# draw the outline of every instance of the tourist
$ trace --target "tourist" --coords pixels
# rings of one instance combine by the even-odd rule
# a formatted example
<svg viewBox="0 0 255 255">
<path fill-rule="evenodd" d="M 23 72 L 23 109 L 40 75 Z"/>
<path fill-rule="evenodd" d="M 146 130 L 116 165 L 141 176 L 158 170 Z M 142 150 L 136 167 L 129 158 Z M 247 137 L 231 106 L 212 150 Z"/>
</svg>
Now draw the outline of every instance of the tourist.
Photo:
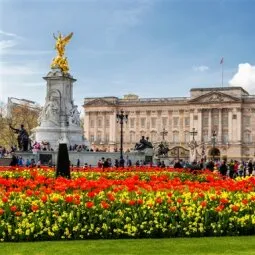
<svg viewBox="0 0 255 255">
<path fill-rule="evenodd" d="M 99 168 L 102 168 L 103 164 L 102 160 L 99 160 L 97 164 L 98 169 Z"/>
<path fill-rule="evenodd" d="M 228 166 L 227 168 L 226 162 L 227 161 L 223 160 L 221 165 L 219 169 L 219 170 L 222 176 L 223 174 L 224 178 L 227 174 Z"/>
<path fill-rule="evenodd" d="M 128 158 L 127 162 L 127 166 L 130 167 L 132 166 L 132 162 L 131 159 Z"/>
<path fill-rule="evenodd" d="M 165 168 L 166 166 L 164 161 L 161 161 L 161 167 L 160 165 L 161 168 Z"/>
<path fill-rule="evenodd" d="M 253 167 L 252 160 L 249 160 L 248 165 L 248 172 L 249 176 L 251 176 L 253 171 Z"/>
<path fill-rule="evenodd" d="M 39 159 L 36 164 L 36 167 L 39 168 L 41 167 L 41 163 L 40 159 Z"/>
<path fill-rule="evenodd" d="M 29 167 L 31 163 L 29 159 L 27 159 L 26 162 L 26 167 Z"/>
<path fill-rule="evenodd" d="M 12 160 L 11 161 L 10 166 L 17 166 L 18 162 L 18 158 L 13 154 L 12 156 Z"/>
<path fill-rule="evenodd" d="M 114 164 L 117 169 L 119 166 L 119 160 L 117 159 L 115 159 L 115 164 Z"/>
<path fill-rule="evenodd" d="M 211 171 L 215 170 L 214 169 L 214 163 L 211 159 L 206 165 L 206 168 Z"/>
<path fill-rule="evenodd" d="M 174 163 L 174 168 L 181 169 L 184 167 L 181 165 L 179 160 L 176 160 L 175 165 Z"/>
<path fill-rule="evenodd" d="M 80 159 L 78 157 L 76 166 L 79 168 L 80 166 Z"/>
</svg>

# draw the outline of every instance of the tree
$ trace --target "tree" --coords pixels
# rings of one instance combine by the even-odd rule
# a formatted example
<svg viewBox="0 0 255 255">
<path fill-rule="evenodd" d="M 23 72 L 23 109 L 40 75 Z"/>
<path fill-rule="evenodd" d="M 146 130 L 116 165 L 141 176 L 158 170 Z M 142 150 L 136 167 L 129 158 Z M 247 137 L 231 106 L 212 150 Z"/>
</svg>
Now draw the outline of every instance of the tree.
<svg viewBox="0 0 255 255">
<path fill-rule="evenodd" d="M 29 135 L 31 135 L 32 129 L 36 127 L 38 125 L 37 122 L 41 109 L 40 107 L 36 108 L 32 108 L 28 105 L 30 104 L 14 105 L 12 106 L 7 109 L 7 105 L 5 104 L 0 104 L 0 145 L 9 148 L 10 146 L 17 145 L 17 141 L 16 134 L 9 128 L 9 124 L 10 125 L 16 128 L 20 128 L 20 125 L 23 124 Z"/>
</svg>

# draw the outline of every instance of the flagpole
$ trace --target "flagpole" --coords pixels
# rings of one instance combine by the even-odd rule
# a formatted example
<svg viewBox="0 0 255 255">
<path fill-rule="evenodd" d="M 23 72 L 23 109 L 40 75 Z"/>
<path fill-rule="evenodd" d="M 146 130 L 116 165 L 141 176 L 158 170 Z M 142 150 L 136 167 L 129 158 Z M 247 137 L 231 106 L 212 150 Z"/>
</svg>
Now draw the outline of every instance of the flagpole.
<svg viewBox="0 0 255 255">
<path fill-rule="evenodd" d="M 224 63 L 222 63 L 222 88 L 223 86 L 223 67 Z"/>
<path fill-rule="evenodd" d="M 222 57 L 220 64 L 222 65 L 222 71 L 221 69 L 222 72 L 222 76 L 221 74 L 222 78 L 221 76 L 222 80 L 221 78 L 222 87 L 223 87 L 224 73 L 224 65 L 223 67 L 224 63 L 224 58 Z"/>
</svg>

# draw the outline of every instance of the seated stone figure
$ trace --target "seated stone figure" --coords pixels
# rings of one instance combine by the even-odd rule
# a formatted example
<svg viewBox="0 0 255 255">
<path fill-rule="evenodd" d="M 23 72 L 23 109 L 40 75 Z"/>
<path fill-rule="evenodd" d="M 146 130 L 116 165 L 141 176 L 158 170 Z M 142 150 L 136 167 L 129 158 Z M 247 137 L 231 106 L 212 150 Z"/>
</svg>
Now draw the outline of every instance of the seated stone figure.
<svg viewBox="0 0 255 255">
<path fill-rule="evenodd" d="M 149 143 L 149 137 L 146 137 L 146 140 L 143 135 L 139 142 L 138 144 L 137 142 L 134 149 L 137 150 L 143 150 L 147 148 L 153 148 L 152 144 L 151 143 L 150 141 Z"/>
</svg>

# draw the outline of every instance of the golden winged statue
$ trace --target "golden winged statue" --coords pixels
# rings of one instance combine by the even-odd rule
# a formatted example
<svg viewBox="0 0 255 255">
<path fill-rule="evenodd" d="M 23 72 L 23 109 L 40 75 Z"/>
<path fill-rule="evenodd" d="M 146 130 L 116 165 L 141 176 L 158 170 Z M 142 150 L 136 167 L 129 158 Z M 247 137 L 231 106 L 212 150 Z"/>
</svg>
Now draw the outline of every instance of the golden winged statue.
<svg viewBox="0 0 255 255">
<path fill-rule="evenodd" d="M 65 73 L 67 73 L 69 70 L 68 62 L 66 57 L 64 56 L 65 52 L 65 47 L 69 42 L 71 39 L 73 35 L 73 32 L 66 36 L 64 37 L 59 31 L 59 35 L 56 37 L 54 33 L 53 36 L 56 41 L 55 46 L 56 51 L 57 49 L 57 56 L 52 60 L 51 67 L 54 68 L 59 68 Z"/>
</svg>

